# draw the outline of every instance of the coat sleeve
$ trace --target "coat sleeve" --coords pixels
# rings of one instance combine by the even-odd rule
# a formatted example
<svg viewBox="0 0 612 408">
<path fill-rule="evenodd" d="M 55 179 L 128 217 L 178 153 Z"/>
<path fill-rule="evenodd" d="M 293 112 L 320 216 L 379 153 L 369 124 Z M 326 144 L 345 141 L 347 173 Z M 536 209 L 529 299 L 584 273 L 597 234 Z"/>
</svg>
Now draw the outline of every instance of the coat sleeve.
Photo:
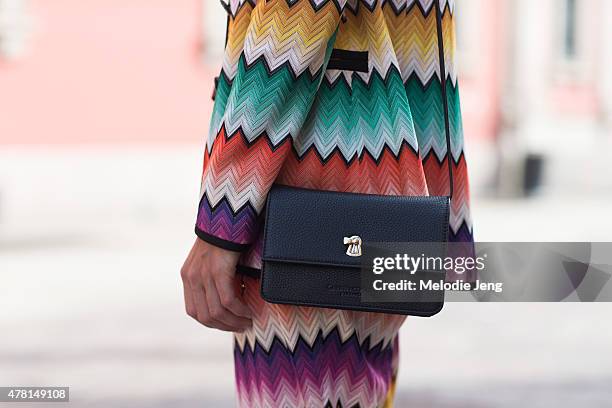
<svg viewBox="0 0 612 408">
<path fill-rule="evenodd" d="M 245 2 L 241 8 L 230 13 L 223 68 L 217 85 L 215 102 L 204 160 L 200 199 L 195 231 L 198 237 L 217 246 L 236 251 L 245 250 L 256 238 L 259 228 L 259 217 L 270 189 L 291 149 L 292 138 L 297 137 L 313 102 L 330 56 L 342 12 L 336 1 L 316 2 L 301 0 L 290 2 L 283 0 L 267 0 L 254 3 Z"/>
</svg>

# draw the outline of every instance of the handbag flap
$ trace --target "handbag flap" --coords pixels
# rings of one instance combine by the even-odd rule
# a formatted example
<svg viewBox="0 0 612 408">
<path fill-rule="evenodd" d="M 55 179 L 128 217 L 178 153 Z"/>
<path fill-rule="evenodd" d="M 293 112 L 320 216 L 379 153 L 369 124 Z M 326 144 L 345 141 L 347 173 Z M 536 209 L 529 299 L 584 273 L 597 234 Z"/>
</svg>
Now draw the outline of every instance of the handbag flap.
<svg viewBox="0 0 612 408">
<path fill-rule="evenodd" d="M 274 185 L 268 196 L 266 208 L 263 255 L 263 260 L 281 262 L 350 267 L 359 268 L 361 265 L 361 257 L 347 255 L 347 250 L 357 237 L 364 243 L 391 242 L 446 242 L 448 236 L 449 198 L 444 196 L 387 196 L 314 190 L 278 185 Z"/>
</svg>

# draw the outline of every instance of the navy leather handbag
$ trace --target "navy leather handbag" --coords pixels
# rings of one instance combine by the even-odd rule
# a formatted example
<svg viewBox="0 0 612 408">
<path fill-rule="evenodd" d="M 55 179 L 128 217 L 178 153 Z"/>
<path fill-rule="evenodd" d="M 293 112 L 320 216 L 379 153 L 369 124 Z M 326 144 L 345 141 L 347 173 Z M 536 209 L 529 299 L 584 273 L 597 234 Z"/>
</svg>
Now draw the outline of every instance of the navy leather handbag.
<svg viewBox="0 0 612 408">
<path fill-rule="evenodd" d="M 261 293 L 264 300 L 274 303 L 420 316 L 432 316 L 441 310 L 444 302 L 444 291 L 429 292 L 427 301 L 415 300 L 419 293 L 408 293 L 405 301 L 364 302 L 362 298 L 362 259 L 362 250 L 368 252 L 367 243 L 403 242 L 408 243 L 446 243 L 450 208 L 449 197 L 443 196 L 413 197 L 372 195 L 312 190 L 276 185 L 272 189 L 268 197 L 265 222 L 261 278 Z M 436 271 L 440 280 L 444 280 L 444 271 Z"/>
</svg>

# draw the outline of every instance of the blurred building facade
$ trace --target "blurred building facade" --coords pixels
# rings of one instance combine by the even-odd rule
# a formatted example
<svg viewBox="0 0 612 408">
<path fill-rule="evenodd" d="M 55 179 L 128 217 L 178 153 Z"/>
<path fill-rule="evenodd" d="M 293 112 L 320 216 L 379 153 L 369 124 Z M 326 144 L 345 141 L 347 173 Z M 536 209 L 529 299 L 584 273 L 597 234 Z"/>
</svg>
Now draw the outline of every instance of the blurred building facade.
<svg viewBox="0 0 612 408">
<path fill-rule="evenodd" d="M 502 195 L 525 195 L 541 189 L 557 192 L 574 188 L 577 193 L 611 190 L 612 185 L 605 177 L 608 161 L 612 160 L 612 84 L 608 70 L 612 55 L 612 2 L 604 0 L 462 0 L 457 2 L 457 24 L 463 110 L 468 147 L 474 154 L 470 157 L 475 190 L 486 188 Z"/>
<path fill-rule="evenodd" d="M 212 79 L 219 66 L 225 33 L 226 13 L 217 0 L 65 0 L 54 2 L 42 0 L 0 0 L 0 144 L 42 144 L 137 143 L 160 142 L 167 143 L 202 142 L 207 127 Z M 589 192 L 612 188 L 604 176 L 608 160 L 612 160 L 612 76 L 607 72 L 612 63 L 612 0 L 457 0 L 457 27 L 464 122 L 474 191 L 516 196 L 539 188 L 556 191 L 575 185 Z"/>
</svg>

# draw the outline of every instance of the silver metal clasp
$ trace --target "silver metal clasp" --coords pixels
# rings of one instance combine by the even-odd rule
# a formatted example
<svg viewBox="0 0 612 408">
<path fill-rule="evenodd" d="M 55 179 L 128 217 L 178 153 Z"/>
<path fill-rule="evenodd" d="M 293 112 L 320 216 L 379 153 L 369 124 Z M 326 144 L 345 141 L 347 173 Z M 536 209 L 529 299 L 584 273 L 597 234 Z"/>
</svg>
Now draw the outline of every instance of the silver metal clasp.
<svg viewBox="0 0 612 408">
<path fill-rule="evenodd" d="M 362 244 L 362 240 L 359 236 L 355 235 L 350 237 L 344 237 L 343 240 L 344 245 L 349 245 L 346 251 L 346 255 L 353 257 L 360 257 L 362 254 L 361 246 Z"/>
</svg>

